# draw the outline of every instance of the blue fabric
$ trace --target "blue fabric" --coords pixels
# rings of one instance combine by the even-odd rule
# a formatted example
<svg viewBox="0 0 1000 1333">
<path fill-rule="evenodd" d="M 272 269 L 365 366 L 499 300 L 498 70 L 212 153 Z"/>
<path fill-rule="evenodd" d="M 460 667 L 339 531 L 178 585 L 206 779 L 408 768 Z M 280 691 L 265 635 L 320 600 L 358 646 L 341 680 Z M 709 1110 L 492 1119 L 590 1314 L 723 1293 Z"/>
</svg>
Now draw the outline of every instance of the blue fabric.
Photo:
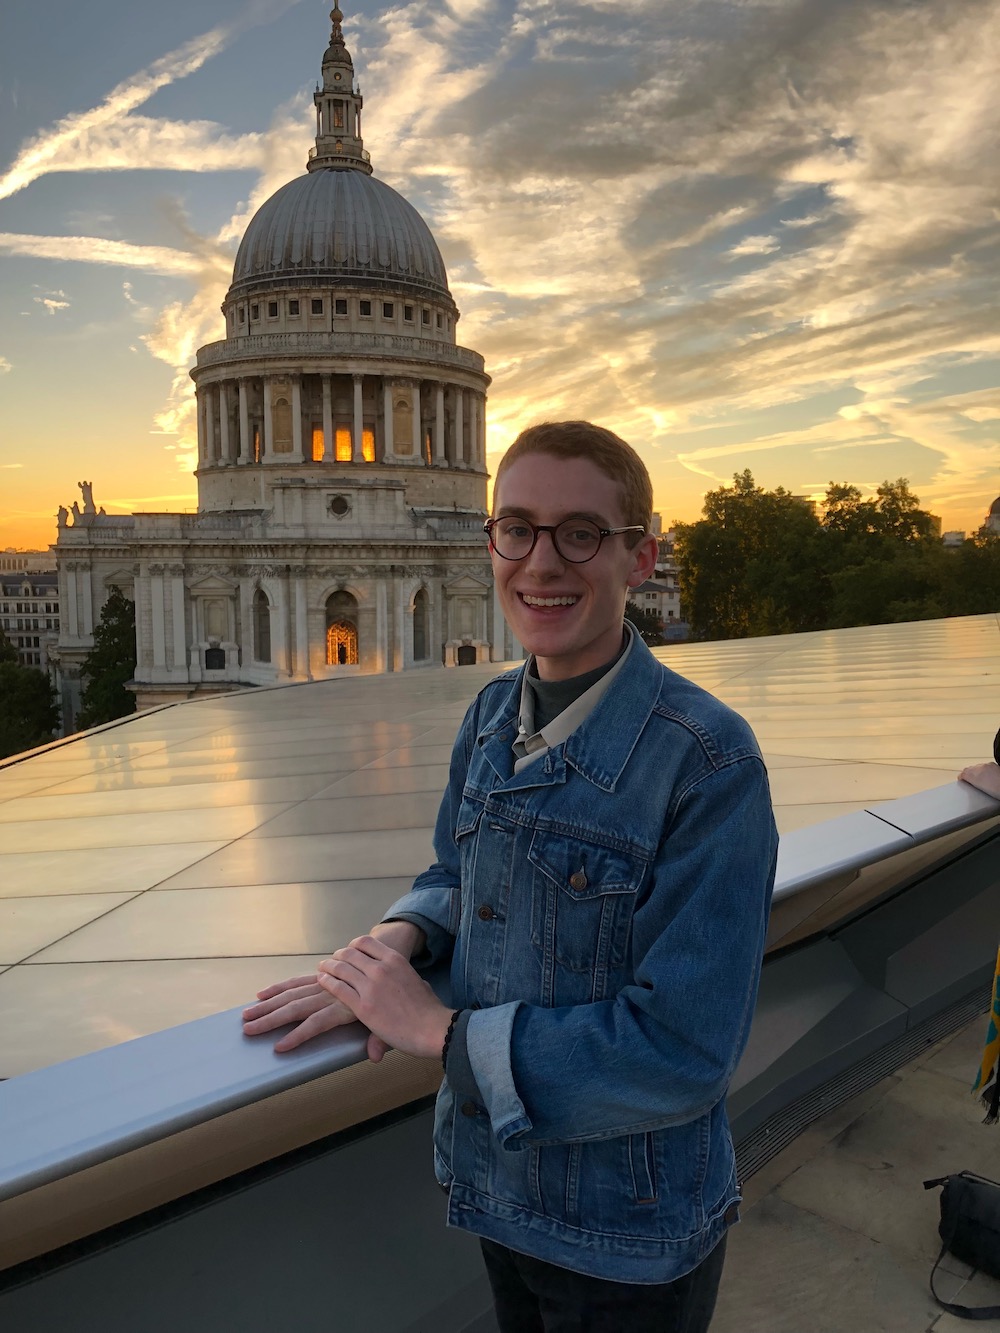
<svg viewBox="0 0 1000 1333">
<path fill-rule="evenodd" d="M 452 1004 L 471 1011 L 456 1048 L 456 1089 L 447 1078 L 438 1098 L 435 1143 L 437 1178 L 450 1188 L 449 1221 L 483 1237 L 569 1269 L 616 1281 L 663 1284 L 689 1272 L 710 1252 L 735 1216 L 739 1193 L 723 1098 L 746 1041 L 755 1001 L 778 845 L 763 762 L 747 724 L 712 696 L 665 668 L 638 639 L 615 683 L 575 734 L 517 775 L 512 772 L 521 672 L 500 676 L 479 694 L 460 729 L 435 834 L 436 862 L 386 915 L 430 925 L 431 956 L 440 957 L 450 937 Z"/>
</svg>

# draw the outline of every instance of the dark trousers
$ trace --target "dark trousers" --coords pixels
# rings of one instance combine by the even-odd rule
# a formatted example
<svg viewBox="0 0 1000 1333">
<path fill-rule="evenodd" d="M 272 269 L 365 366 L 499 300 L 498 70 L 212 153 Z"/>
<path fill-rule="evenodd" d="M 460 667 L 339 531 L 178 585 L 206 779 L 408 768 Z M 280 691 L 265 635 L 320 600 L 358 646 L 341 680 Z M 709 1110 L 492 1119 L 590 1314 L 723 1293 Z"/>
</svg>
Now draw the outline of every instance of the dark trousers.
<svg viewBox="0 0 1000 1333">
<path fill-rule="evenodd" d="M 707 1333 L 714 1310 L 725 1256 L 725 1236 L 695 1270 L 667 1284 L 647 1285 L 609 1281 L 577 1273 L 522 1254 L 484 1239 L 480 1241 L 501 1333 Z"/>
</svg>

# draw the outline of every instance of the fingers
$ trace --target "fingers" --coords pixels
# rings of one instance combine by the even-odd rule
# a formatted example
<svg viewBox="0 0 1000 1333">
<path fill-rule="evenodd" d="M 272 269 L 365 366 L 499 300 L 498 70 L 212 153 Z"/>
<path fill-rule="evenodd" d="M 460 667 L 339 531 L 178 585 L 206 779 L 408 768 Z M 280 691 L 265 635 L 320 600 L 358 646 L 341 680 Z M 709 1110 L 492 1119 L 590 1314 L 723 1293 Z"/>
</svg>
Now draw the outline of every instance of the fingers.
<svg viewBox="0 0 1000 1333">
<path fill-rule="evenodd" d="M 373 1034 L 370 1034 L 367 1043 L 367 1052 L 368 1058 L 371 1062 L 376 1063 L 380 1062 L 386 1053 L 392 1048 L 385 1043 L 382 1039 Z"/>
<path fill-rule="evenodd" d="M 308 984 L 274 994 L 271 998 L 262 1000 L 260 1003 L 250 1006 L 243 1011 L 243 1020 L 256 1020 L 291 1005 L 299 1005 L 310 999 L 323 999 L 323 993 L 317 983 L 317 977 L 314 975 L 308 979 Z"/>
<path fill-rule="evenodd" d="M 285 980 L 274 984 L 256 993 L 258 1000 L 266 1000 L 278 995 L 282 992 L 315 983 L 315 973 Z"/>
<path fill-rule="evenodd" d="M 328 1002 L 327 1006 L 311 1015 L 275 1043 L 275 1052 L 282 1053 L 292 1050 L 313 1038 L 338 1026 L 356 1021 L 355 1017 L 345 1006 Z"/>
</svg>

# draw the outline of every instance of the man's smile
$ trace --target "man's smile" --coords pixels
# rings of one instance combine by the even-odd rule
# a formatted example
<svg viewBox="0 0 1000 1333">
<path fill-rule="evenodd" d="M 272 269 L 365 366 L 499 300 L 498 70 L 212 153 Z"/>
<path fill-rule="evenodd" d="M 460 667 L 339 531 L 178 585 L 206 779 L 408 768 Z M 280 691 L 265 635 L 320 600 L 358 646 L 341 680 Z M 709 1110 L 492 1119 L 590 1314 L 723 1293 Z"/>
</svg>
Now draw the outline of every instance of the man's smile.
<svg viewBox="0 0 1000 1333">
<path fill-rule="evenodd" d="M 521 592 L 517 595 L 528 607 L 543 608 L 575 605 L 579 599 L 579 595 L 560 595 L 543 597 Z"/>
</svg>

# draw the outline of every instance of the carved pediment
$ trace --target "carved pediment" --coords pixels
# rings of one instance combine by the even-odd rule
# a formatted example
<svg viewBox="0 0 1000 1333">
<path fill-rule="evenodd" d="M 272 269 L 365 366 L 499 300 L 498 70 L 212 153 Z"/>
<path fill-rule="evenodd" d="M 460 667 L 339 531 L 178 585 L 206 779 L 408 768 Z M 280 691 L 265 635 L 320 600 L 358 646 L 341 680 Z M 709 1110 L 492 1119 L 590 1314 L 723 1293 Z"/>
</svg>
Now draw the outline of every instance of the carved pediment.
<svg viewBox="0 0 1000 1333">
<path fill-rule="evenodd" d="M 490 591 L 491 584 L 468 574 L 464 574 L 445 585 L 444 591 L 447 596 L 472 595 L 484 595 Z"/>
<path fill-rule="evenodd" d="M 190 591 L 192 596 L 201 597 L 234 597 L 239 589 L 237 584 L 216 574 L 211 574 L 191 584 Z"/>
</svg>

